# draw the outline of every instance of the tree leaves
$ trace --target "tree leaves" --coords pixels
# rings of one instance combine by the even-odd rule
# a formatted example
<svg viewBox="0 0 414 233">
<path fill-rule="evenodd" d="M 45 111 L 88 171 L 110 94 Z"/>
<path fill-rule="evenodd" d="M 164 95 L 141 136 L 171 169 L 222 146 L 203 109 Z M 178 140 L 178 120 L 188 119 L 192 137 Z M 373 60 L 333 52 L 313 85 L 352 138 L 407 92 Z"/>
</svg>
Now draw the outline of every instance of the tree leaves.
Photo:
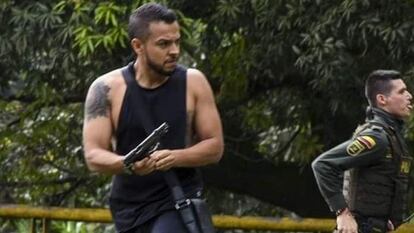
<svg viewBox="0 0 414 233">
<path fill-rule="evenodd" d="M 334 121 L 343 121 L 341 125 L 355 125 L 362 120 L 364 111 L 363 80 L 373 69 L 386 68 L 399 69 L 403 72 L 413 66 L 404 58 L 414 56 L 409 48 L 412 38 L 413 7 L 391 1 L 358 1 L 352 0 L 328 2 L 298 1 L 246 1 L 231 5 L 231 1 L 218 1 L 217 12 L 208 17 L 203 18 L 207 25 L 204 43 L 209 52 L 208 58 L 201 65 L 202 70 L 206 70 L 212 80 L 218 80 L 221 86 L 219 98 L 224 119 L 231 119 L 231 131 L 227 131 L 229 139 L 241 134 L 243 138 L 256 138 L 257 133 L 265 133 L 272 126 L 280 132 L 297 128 L 307 129 L 315 138 L 306 148 L 320 148 L 321 143 L 330 146 L 350 134 L 353 127 L 343 130 Z M 291 144 L 292 148 L 303 148 L 297 151 L 308 151 L 299 140 L 293 140 Z M 247 99 L 254 114 L 242 110 Z M 265 155 L 277 151 L 279 147 L 268 147 L 273 149 L 261 152 Z M 274 123 L 264 123 L 261 130 L 256 127 L 270 117 Z M 260 116 L 255 107 L 266 105 L 273 107 L 263 108 Z M 250 148 L 255 148 L 260 141 L 254 141 Z M 240 49 L 238 41 L 243 41 L 244 47 Z M 232 64 L 231 59 L 237 60 L 238 66 Z M 235 56 L 232 49 L 242 52 Z M 244 153 L 251 153 L 242 146 Z M 301 135 L 306 136 L 305 131 L 300 131 Z M 319 152 L 313 150 L 314 157 Z M 240 38 L 235 41 L 228 38 Z M 229 83 L 232 88 L 225 88 Z M 227 60 L 229 54 L 234 55 Z"/>
</svg>

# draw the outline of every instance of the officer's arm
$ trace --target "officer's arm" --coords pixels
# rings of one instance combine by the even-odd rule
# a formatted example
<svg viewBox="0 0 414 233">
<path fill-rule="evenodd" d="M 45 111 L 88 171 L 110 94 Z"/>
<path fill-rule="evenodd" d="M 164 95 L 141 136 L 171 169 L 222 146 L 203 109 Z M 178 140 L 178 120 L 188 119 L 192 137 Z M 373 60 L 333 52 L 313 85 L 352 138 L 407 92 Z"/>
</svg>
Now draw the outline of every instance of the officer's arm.
<svg viewBox="0 0 414 233">
<path fill-rule="evenodd" d="M 342 193 L 343 183 L 343 174 L 345 170 L 357 167 L 366 166 L 377 163 L 385 156 L 388 144 L 386 137 L 383 133 L 379 132 L 368 131 L 368 132 L 359 136 L 353 140 L 350 140 L 343 143 L 324 153 L 320 156 L 312 163 L 312 167 L 317 183 L 322 195 L 333 212 L 346 208 L 347 206 L 345 199 Z"/>
</svg>

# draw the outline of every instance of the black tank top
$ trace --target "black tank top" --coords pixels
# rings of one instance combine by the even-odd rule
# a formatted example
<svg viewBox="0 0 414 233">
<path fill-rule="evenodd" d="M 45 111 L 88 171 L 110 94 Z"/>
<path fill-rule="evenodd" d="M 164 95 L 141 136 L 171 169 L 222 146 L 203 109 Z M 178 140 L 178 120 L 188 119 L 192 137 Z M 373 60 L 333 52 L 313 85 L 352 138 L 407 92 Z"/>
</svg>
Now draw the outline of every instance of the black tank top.
<svg viewBox="0 0 414 233">
<path fill-rule="evenodd" d="M 172 149 L 180 149 L 185 147 L 186 119 L 186 85 L 187 71 L 183 66 L 178 66 L 168 80 L 160 86 L 154 89 L 147 89 L 139 86 L 135 79 L 135 72 L 132 62 L 125 68 L 132 72 L 131 77 L 123 76 L 127 86 L 120 113 L 118 127 L 116 134 L 116 154 L 125 155 L 148 135 L 147 131 L 155 128 L 164 122 L 168 122 L 169 128 L 168 133 L 163 137 L 161 143 L 163 148 Z M 144 176 L 120 174 L 113 177 L 110 204 L 112 214 L 117 230 L 123 232 L 143 223 L 153 217 L 166 210 L 173 209 L 173 199 L 169 188 L 164 179 L 162 172 L 157 171 Z M 194 196 L 202 190 L 202 184 L 197 170 L 192 168 L 175 168 L 176 172 L 187 196 Z M 144 125 L 145 121 L 154 125 Z M 149 117 L 153 119 L 143 119 Z"/>
</svg>

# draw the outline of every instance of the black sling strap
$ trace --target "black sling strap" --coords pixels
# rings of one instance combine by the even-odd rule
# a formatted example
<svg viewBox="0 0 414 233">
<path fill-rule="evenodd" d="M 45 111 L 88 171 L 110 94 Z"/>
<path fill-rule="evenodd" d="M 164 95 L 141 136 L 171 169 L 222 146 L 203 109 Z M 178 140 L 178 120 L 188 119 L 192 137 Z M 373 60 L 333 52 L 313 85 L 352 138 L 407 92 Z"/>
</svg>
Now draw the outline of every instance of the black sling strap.
<svg viewBox="0 0 414 233">
<path fill-rule="evenodd" d="M 394 129 L 383 124 L 379 122 L 373 121 L 368 123 L 371 125 L 373 125 L 378 126 L 385 130 L 387 134 L 387 136 L 391 144 L 392 151 L 399 155 L 403 155 L 403 148 L 401 143 L 397 136 L 395 131 Z"/>
</svg>

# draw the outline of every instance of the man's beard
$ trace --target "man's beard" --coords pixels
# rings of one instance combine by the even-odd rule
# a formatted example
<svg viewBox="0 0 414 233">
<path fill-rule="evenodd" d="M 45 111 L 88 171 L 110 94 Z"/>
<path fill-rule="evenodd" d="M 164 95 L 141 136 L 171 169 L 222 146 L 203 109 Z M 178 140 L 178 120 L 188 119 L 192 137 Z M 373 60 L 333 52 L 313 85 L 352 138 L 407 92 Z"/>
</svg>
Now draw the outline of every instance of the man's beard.
<svg viewBox="0 0 414 233">
<path fill-rule="evenodd" d="M 156 64 L 158 63 L 153 62 L 149 56 L 146 57 L 146 58 L 148 66 L 155 72 L 160 75 L 165 76 L 170 76 L 175 70 L 175 69 L 168 71 L 170 70 L 165 70 L 162 65 Z"/>
</svg>

